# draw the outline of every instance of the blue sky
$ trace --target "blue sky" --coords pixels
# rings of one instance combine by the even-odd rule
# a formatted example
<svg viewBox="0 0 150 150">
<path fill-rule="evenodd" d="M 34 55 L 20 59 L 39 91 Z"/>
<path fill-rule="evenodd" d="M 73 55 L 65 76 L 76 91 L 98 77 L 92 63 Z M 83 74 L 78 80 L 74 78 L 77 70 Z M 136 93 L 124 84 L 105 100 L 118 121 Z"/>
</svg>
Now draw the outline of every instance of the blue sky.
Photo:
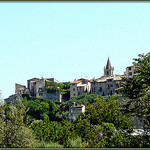
<svg viewBox="0 0 150 150">
<path fill-rule="evenodd" d="M 72 81 L 76 78 L 85 77 L 89 79 L 94 77 L 97 78 L 103 75 L 103 69 L 106 64 L 108 56 L 110 58 L 112 66 L 115 68 L 114 74 L 123 74 L 127 66 L 132 65 L 132 59 L 138 57 L 138 54 L 144 53 L 148 53 L 150 48 L 150 3 L 121 3 L 111 2 L 103 3 L 105 2 L 93 3 L 89 2 L 83 3 L 75 3 L 59 2 L 55 3 L 51 2 L 21 3 L 13 2 L 15 3 L 0 3 L 0 59 L 1 69 L 0 88 L 3 98 L 6 98 L 10 95 L 15 93 L 15 83 L 19 83 L 25 85 L 27 84 L 27 80 L 34 77 L 39 77 L 43 76 L 44 78 L 53 77 L 60 81 Z"/>
</svg>

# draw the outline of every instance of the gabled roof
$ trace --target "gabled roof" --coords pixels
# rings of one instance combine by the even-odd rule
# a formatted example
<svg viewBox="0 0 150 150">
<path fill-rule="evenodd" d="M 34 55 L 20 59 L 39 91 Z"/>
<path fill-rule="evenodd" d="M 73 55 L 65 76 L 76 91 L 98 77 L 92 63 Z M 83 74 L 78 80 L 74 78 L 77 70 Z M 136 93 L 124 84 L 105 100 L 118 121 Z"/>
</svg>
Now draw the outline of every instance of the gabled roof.
<svg viewBox="0 0 150 150">
<path fill-rule="evenodd" d="M 74 81 L 72 81 L 71 84 L 81 83 L 80 82 L 82 81 L 76 80 Z"/>
<path fill-rule="evenodd" d="M 15 86 L 27 87 L 24 85 L 20 85 L 22 84 L 15 83 Z"/>
<path fill-rule="evenodd" d="M 80 104 L 77 105 L 69 107 L 72 108 L 81 108 L 85 106 L 86 105 Z"/>
</svg>

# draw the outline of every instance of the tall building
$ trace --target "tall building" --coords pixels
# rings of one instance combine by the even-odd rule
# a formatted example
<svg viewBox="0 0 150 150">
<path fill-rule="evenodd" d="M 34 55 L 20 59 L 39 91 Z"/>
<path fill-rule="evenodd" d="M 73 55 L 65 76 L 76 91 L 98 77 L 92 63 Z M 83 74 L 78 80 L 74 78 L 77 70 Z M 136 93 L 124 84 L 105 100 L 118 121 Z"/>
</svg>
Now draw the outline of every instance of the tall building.
<svg viewBox="0 0 150 150">
<path fill-rule="evenodd" d="M 104 76 L 114 76 L 114 67 L 111 66 L 111 63 L 109 57 L 108 58 L 107 63 L 105 68 L 104 66 Z"/>
<path fill-rule="evenodd" d="M 107 61 L 106 67 L 104 67 L 104 76 L 99 77 L 101 78 L 96 79 L 92 79 L 91 82 L 91 93 L 93 94 L 97 94 L 103 96 L 110 95 L 114 95 L 116 93 L 116 89 L 120 87 L 118 82 L 122 80 L 122 77 L 123 76 L 119 75 L 114 76 L 114 67 L 111 66 L 111 63 L 109 57 Z"/>
<path fill-rule="evenodd" d="M 129 79 L 129 78 L 133 78 L 133 77 L 135 74 L 135 66 L 133 65 L 131 66 L 129 66 L 126 68 L 125 77 Z"/>
</svg>

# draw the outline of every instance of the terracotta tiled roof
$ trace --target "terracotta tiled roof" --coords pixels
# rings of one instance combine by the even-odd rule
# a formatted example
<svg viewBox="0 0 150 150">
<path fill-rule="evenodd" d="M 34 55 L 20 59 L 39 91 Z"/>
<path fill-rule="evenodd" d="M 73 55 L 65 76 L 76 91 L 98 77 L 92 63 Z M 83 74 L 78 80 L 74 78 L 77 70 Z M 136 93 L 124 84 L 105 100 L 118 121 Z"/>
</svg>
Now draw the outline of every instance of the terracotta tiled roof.
<svg viewBox="0 0 150 150">
<path fill-rule="evenodd" d="M 80 83 L 82 81 L 77 80 L 76 81 L 72 81 L 71 84 L 76 83 Z"/>
<path fill-rule="evenodd" d="M 70 107 L 72 108 L 79 108 L 85 106 L 83 104 L 79 104 L 77 105 Z"/>
</svg>

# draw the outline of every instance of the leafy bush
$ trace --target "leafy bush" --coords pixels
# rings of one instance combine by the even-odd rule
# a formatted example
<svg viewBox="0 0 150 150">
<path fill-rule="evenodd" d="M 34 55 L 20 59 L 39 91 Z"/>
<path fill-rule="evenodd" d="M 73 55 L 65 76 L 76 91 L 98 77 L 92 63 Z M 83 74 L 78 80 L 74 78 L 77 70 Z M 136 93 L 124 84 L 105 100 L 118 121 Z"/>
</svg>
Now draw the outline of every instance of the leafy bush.
<svg viewBox="0 0 150 150">
<path fill-rule="evenodd" d="M 68 142 L 68 143 L 67 147 L 70 148 L 85 148 L 85 146 L 83 142 L 82 143 L 82 138 L 78 136 L 77 137 L 69 138 L 67 142 Z"/>
<path fill-rule="evenodd" d="M 26 118 L 26 111 L 27 111 L 25 107 L 22 103 L 21 101 L 18 101 L 16 105 L 10 105 L 0 106 L 0 147 L 5 148 L 23 148 L 36 147 L 37 140 L 35 138 L 31 129 L 28 128 L 24 123 L 24 122 Z"/>
<path fill-rule="evenodd" d="M 47 143 L 47 142 L 42 141 L 38 144 L 38 148 L 63 148 L 63 145 L 61 145 L 57 142 L 51 142 Z"/>
</svg>

